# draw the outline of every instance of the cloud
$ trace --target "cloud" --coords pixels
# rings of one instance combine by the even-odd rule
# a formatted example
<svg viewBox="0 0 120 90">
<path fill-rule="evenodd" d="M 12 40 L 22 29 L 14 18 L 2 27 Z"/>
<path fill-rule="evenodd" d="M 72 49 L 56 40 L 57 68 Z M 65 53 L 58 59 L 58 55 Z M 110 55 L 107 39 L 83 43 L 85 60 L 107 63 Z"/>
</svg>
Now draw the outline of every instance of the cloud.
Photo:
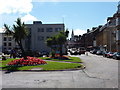
<svg viewBox="0 0 120 90">
<path fill-rule="evenodd" d="M 85 31 L 87 30 L 76 29 L 74 31 L 74 35 L 82 35 L 87 32 Z"/>
<path fill-rule="evenodd" d="M 32 21 L 36 21 L 39 20 L 35 17 L 29 14 L 24 15 L 26 16 L 21 17 L 21 20 L 26 23 L 28 23 Z"/>
<path fill-rule="evenodd" d="M 4 14 L 5 13 L 9 14 L 14 13 L 18 13 L 22 14 L 23 13 L 27 13 L 31 12 L 31 11 L 33 7 L 32 2 L 31 4 L 32 0 L 0 0 L 0 14 Z"/>
<path fill-rule="evenodd" d="M 2 28 L 0 28 L 0 33 L 3 33 L 4 31 L 4 29 Z"/>
</svg>

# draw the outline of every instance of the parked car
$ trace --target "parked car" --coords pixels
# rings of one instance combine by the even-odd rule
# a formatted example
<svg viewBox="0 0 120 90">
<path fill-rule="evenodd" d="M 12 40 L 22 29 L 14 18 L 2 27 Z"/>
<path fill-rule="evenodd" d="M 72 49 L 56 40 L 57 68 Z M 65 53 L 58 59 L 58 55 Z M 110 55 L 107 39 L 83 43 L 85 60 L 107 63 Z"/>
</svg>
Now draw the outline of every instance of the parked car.
<svg viewBox="0 0 120 90">
<path fill-rule="evenodd" d="M 78 47 L 78 53 L 81 54 L 85 54 L 86 51 L 84 47 L 80 47 L 79 49 Z"/>
<path fill-rule="evenodd" d="M 113 52 L 108 52 L 107 55 L 108 58 L 112 58 L 113 56 Z"/>
<path fill-rule="evenodd" d="M 42 51 L 40 54 L 41 56 L 46 55 L 48 57 L 49 56 L 49 52 L 45 51 Z"/>
<path fill-rule="evenodd" d="M 95 49 L 91 51 L 92 54 L 96 54 L 97 50 Z"/>
<path fill-rule="evenodd" d="M 90 50 L 90 52 L 91 54 L 93 50 Z"/>
<path fill-rule="evenodd" d="M 103 55 L 103 51 L 99 50 L 95 53 L 98 55 Z"/>
<path fill-rule="evenodd" d="M 103 51 L 103 57 L 107 57 L 107 53 L 109 53 L 107 51 Z"/>
<path fill-rule="evenodd" d="M 72 48 L 71 50 L 70 48 L 70 54 L 73 55 L 77 55 L 78 54 L 78 50 L 76 48 Z"/>
<path fill-rule="evenodd" d="M 9 50 L 7 50 L 2 53 L 9 55 L 11 51 Z"/>
<path fill-rule="evenodd" d="M 115 52 L 113 55 L 113 59 L 120 59 L 120 53 L 119 52 Z"/>
</svg>

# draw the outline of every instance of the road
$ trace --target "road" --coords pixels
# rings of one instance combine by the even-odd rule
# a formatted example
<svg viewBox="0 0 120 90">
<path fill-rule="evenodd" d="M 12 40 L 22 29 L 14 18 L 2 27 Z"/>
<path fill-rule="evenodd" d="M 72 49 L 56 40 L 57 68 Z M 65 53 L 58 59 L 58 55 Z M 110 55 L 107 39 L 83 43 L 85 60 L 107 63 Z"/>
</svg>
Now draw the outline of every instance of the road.
<svg viewBox="0 0 120 90">
<path fill-rule="evenodd" d="M 105 57 L 89 54 L 88 56 L 84 55 L 77 56 L 75 57 L 80 57 L 84 63 L 83 64 L 87 67 L 83 70 L 69 71 L 62 71 L 44 72 L 16 72 L 5 74 L 6 73 L 2 72 L 2 88 L 118 88 L 118 60 L 108 59 L 110 58 L 103 58 Z"/>
</svg>

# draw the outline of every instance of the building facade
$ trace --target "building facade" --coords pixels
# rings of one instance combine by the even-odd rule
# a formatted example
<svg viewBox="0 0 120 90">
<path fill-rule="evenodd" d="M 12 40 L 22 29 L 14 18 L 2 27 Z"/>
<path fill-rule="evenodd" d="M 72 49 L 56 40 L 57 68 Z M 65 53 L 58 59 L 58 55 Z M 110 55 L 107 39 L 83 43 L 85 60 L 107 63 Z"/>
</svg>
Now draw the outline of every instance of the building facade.
<svg viewBox="0 0 120 90">
<path fill-rule="evenodd" d="M 2 52 L 8 51 L 16 47 L 18 47 L 18 46 L 15 42 L 15 41 L 12 36 L 8 36 L 4 34 L 6 33 L 0 33 L 0 38 L 1 36 L 0 40 L 1 38 L 0 43 L 1 41 L 0 47 L 2 50 Z"/>
<path fill-rule="evenodd" d="M 81 35 L 74 35 L 74 30 L 72 30 L 71 37 L 67 42 L 68 46 L 68 48 L 76 48 L 83 47 L 81 45 L 80 38 L 81 40 Z"/>
<path fill-rule="evenodd" d="M 88 30 L 90 31 L 82 35 L 81 39 L 80 41 L 82 42 L 82 46 L 83 46 L 87 49 L 89 47 L 94 47 L 91 49 L 97 49 L 113 52 L 120 52 L 120 2 L 118 5 L 118 9 L 116 13 L 111 17 L 108 17 L 107 20 L 106 24 L 101 26 L 101 25 L 96 28 L 97 29 Z"/>
<path fill-rule="evenodd" d="M 46 42 L 47 38 L 51 37 L 57 34 L 61 31 L 64 31 L 64 24 L 42 24 L 42 22 L 40 21 L 33 21 L 33 24 L 26 24 L 26 25 L 29 30 L 29 34 L 25 41 L 24 42 L 24 46 L 25 50 L 29 50 L 43 52 L 43 51 L 48 52 L 52 51 L 51 50 L 46 44 Z"/>
<path fill-rule="evenodd" d="M 0 52 L 2 52 L 2 33 L 0 33 Z"/>
</svg>

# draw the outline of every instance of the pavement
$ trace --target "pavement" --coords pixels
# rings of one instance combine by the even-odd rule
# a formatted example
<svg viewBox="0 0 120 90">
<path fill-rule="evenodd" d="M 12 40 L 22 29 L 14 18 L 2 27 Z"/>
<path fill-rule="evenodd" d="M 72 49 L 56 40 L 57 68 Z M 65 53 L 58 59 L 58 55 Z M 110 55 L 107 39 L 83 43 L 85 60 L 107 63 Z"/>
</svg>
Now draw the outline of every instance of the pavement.
<svg viewBox="0 0 120 90">
<path fill-rule="evenodd" d="M 88 56 L 84 55 L 79 55 L 75 57 L 79 57 L 82 59 L 83 63 L 86 67 L 85 69 L 72 71 L 55 71 L 37 72 L 16 72 L 8 73 L 2 72 L 2 88 L 118 88 L 118 60 L 111 59 L 102 57 L 102 56 L 93 55 L 89 53 Z"/>
</svg>

